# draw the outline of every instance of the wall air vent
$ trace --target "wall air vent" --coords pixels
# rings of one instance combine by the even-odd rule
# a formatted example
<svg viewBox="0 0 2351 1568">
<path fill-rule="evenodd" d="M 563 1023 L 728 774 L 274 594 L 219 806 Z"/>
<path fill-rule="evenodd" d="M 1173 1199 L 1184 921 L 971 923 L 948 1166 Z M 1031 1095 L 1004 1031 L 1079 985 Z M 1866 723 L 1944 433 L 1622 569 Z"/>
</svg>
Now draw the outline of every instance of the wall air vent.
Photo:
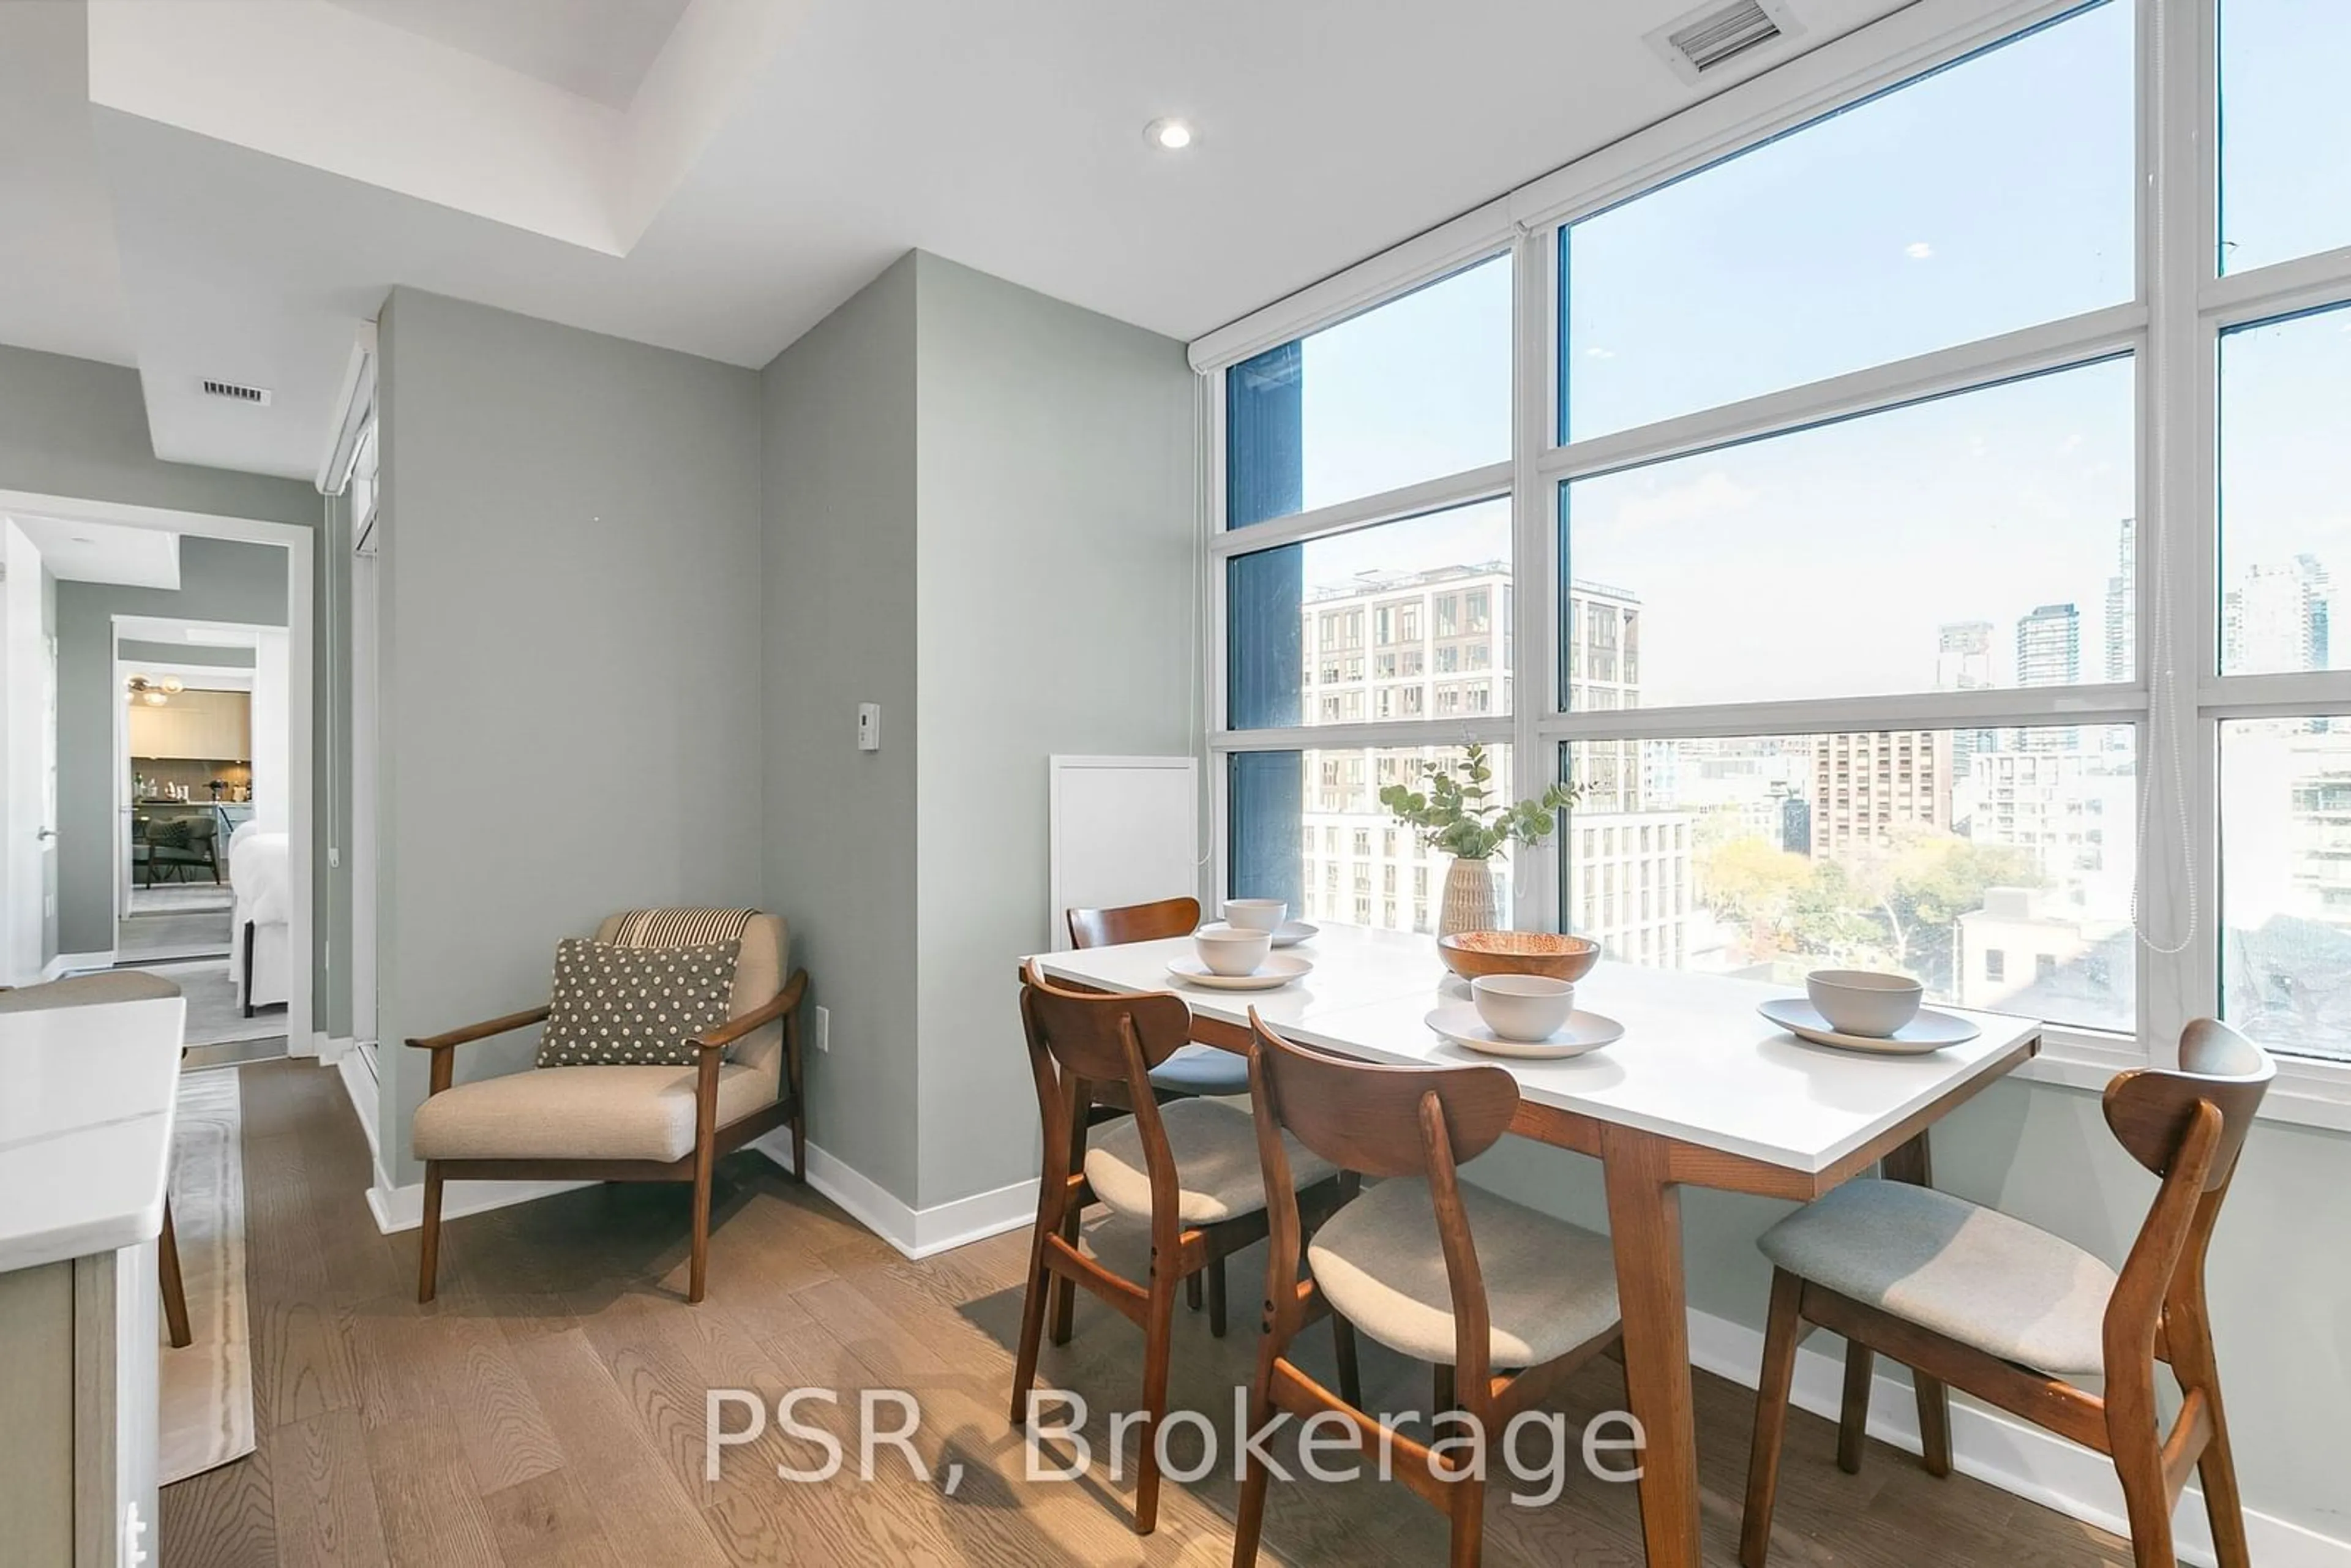
<svg viewBox="0 0 2351 1568">
<path fill-rule="evenodd" d="M 1705 74 L 1801 34 L 1802 29 L 1782 0 L 1734 0 L 1733 4 L 1709 5 L 1679 17 L 1647 35 L 1646 40 L 1686 82 L 1698 82 Z"/>
<path fill-rule="evenodd" d="M 272 392 L 266 389 L 219 380 L 206 379 L 200 383 L 205 395 L 258 406 L 268 406 L 272 402 Z"/>
</svg>

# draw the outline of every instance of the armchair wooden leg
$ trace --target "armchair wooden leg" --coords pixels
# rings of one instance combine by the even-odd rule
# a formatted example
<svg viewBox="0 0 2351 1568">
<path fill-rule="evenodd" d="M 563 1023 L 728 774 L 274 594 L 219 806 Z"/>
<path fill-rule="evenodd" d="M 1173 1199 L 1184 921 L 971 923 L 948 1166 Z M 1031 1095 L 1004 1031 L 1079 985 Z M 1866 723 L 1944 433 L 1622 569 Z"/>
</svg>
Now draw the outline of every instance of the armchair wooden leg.
<svg viewBox="0 0 2351 1568">
<path fill-rule="evenodd" d="M 175 1348 L 183 1348 L 193 1343 L 171 1205 L 166 1196 L 159 1242 L 159 1283 L 170 1343 Z"/>
<path fill-rule="evenodd" d="M 1858 1342 L 1847 1342 L 1837 1457 L 1838 1467 L 1847 1474 L 1859 1474 L 1862 1465 L 1876 1352 Z"/>
<path fill-rule="evenodd" d="M 1765 1568 L 1796 1353 L 1802 1335 L 1800 1310 L 1803 1283 L 1800 1277 L 1784 1270 L 1775 1270 L 1758 1392 L 1740 1552 L 1742 1568 Z"/>
<path fill-rule="evenodd" d="M 699 1303 L 705 1298 L 713 1176 L 713 1148 L 706 1139 L 697 1152 L 693 1197 L 693 1212 L 690 1267 L 689 1302 Z"/>
<path fill-rule="evenodd" d="M 443 1179 L 438 1162 L 426 1162 L 423 1201 L 418 1301 L 428 1304 L 434 1299 L 437 1286 L 437 1259 L 443 1193 Z"/>
</svg>

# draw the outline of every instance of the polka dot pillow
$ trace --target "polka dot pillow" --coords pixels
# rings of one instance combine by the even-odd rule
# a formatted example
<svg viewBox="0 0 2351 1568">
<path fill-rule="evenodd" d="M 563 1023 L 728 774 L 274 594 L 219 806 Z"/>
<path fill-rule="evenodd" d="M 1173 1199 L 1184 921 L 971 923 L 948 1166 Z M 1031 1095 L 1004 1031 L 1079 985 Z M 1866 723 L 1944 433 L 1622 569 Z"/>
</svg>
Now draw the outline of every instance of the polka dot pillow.
<svg viewBox="0 0 2351 1568">
<path fill-rule="evenodd" d="M 739 941 L 679 947 L 622 946 L 583 939 L 566 939 L 557 948 L 549 1019 L 543 1029 L 537 1063 L 540 1067 L 588 1065 L 695 1065 L 700 1054 L 687 1041 L 729 1019 Z"/>
</svg>

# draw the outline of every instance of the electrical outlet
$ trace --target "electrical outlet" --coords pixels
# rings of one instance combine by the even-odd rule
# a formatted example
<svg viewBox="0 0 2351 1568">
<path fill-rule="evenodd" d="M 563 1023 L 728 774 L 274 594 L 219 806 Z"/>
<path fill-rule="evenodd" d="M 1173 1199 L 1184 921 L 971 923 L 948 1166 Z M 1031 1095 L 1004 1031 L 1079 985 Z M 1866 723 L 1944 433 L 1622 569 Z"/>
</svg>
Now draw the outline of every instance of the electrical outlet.
<svg viewBox="0 0 2351 1568">
<path fill-rule="evenodd" d="M 811 1009 L 810 1041 L 816 1051 L 829 1052 L 829 1009 L 819 1005 Z"/>
</svg>

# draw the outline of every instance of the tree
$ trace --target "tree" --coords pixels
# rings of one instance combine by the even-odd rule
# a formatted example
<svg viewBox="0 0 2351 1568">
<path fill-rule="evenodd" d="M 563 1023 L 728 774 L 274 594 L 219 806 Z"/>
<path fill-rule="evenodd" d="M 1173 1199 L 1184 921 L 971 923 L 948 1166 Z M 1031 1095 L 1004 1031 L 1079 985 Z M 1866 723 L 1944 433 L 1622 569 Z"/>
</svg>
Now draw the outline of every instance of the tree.
<svg viewBox="0 0 2351 1568">
<path fill-rule="evenodd" d="M 1784 947 L 1791 935 L 1790 919 L 1796 897 L 1813 875 L 1813 864 L 1804 856 L 1784 851 L 1759 835 L 1720 841 L 1705 852 L 1699 867 L 1706 902 L 1717 915 L 1746 925 L 1750 942 L 1759 952 L 1773 952 Z"/>
<path fill-rule="evenodd" d="M 1987 889 L 1995 886 L 2039 887 L 2044 881 L 2034 855 L 2014 846 L 1981 845 L 1957 835 L 1912 825 L 1853 857 L 1847 868 L 1848 887 L 1855 903 L 1875 914 L 1889 967 L 1918 976 L 1929 988 L 1949 991 L 1953 981 L 1954 940 L 1958 917 L 1982 905 Z"/>
</svg>

